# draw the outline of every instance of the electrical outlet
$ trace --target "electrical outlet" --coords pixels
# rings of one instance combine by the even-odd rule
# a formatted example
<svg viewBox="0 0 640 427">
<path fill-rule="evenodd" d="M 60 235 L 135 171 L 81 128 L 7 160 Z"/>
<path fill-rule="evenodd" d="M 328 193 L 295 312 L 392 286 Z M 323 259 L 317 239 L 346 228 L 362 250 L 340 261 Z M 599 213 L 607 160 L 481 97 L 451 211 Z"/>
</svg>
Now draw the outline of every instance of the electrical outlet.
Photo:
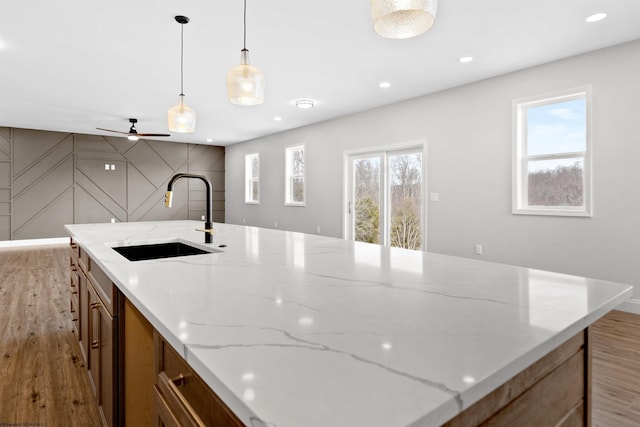
<svg viewBox="0 0 640 427">
<path fill-rule="evenodd" d="M 482 255 L 483 253 L 483 248 L 481 244 L 475 244 L 475 254 L 478 255 Z"/>
<path fill-rule="evenodd" d="M 116 223 L 115 218 L 111 218 L 110 221 L 111 223 L 115 223 L 115 221 Z"/>
<path fill-rule="evenodd" d="M 243 224 L 246 224 L 246 218 L 243 218 L 242 221 Z"/>
<path fill-rule="evenodd" d="M 317 226 L 317 231 L 316 229 L 318 235 L 319 233 L 320 235 L 321 230 L 320 232 L 320 226 Z"/>
<path fill-rule="evenodd" d="M 274 228 L 278 228 L 278 224 L 277 221 L 274 221 Z"/>
<path fill-rule="evenodd" d="M 428 199 L 432 202 L 438 202 L 439 200 L 439 193 L 430 193 L 430 199 Z"/>
<path fill-rule="evenodd" d="M 205 219 L 205 215 L 202 215 L 201 218 L 202 221 L 206 220 Z"/>
</svg>

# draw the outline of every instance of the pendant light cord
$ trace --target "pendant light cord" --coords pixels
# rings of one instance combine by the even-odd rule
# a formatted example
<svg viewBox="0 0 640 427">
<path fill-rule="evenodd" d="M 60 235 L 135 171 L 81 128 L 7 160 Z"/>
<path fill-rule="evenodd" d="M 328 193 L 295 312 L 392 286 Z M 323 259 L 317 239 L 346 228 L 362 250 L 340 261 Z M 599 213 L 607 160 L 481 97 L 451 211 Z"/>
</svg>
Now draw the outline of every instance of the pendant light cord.
<svg viewBox="0 0 640 427">
<path fill-rule="evenodd" d="M 181 23 L 181 58 L 180 60 L 181 64 L 180 68 L 181 80 L 181 91 L 180 96 L 184 96 L 183 83 L 183 59 L 184 55 L 183 48 L 183 42 L 184 24 Z"/>
<path fill-rule="evenodd" d="M 246 11 L 247 9 L 246 4 L 246 0 L 244 0 L 244 12 L 243 31 L 243 50 L 246 51 Z"/>
</svg>

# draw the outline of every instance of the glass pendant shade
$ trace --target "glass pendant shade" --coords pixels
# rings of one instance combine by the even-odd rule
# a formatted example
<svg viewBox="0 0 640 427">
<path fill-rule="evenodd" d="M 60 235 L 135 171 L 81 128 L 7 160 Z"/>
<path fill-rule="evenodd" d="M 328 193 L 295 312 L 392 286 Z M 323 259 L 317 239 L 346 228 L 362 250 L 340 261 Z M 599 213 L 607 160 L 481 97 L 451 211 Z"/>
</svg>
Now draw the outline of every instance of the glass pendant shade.
<svg viewBox="0 0 640 427">
<path fill-rule="evenodd" d="M 192 133 L 195 131 L 196 119 L 196 112 L 184 104 L 184 95 L 180 95 L 180 99 L 179 104 L 168 110 L 168 126 L 171 131 L 182 133 Z"/>
<path fill-rule="evenodd" d="M 371 0 L 372 15 L 375 32 L 383 37 L 393 39 L 404 39 L 417 36 L 427 31 L 433 26 L 436 16 L 437 0 Z"/>
<path fill-rule="evenodd" d="M 231 69 L 227 75 L 227 88 L 229 101 L 234 104 L 247 106 L 263 104 L 264 100 L 265 78 L 261 70 L 249 64 L 249 59 L 248 50 L 244 49 L 241 52 L 241 64 Z"/>
</svg>

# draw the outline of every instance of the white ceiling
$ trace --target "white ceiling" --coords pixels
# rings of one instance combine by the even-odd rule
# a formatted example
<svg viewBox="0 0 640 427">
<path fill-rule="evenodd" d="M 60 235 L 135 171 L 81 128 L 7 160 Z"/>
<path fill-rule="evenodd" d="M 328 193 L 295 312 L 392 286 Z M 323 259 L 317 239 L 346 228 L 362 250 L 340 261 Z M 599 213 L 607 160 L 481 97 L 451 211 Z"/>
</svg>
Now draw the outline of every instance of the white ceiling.
<svg viewBox="0 0 640 427">
<path fill-rule="evenodd" d="M 185 142 L 226 145 L 376 107 L 574 55 L 640 38 L 640 0 L 439 0 L 437 19 L 432 30 L 414 39 L 386 40 L 373 33 L 369 0 L 248 0 L 247 43 L 253 64 L 264 72 L 267 84 L 265 104 L 254 107 L 232 106 L 226 99 L 226 72 L 238 63 L 242 46 L 242 0 L 91 0 L 0 0 L 0 126 L 108 135 L 95 127 L 128 131 L 128 117 L 139 118 L 138 132 L 167 133 L 166 110 L 177 104 L 180 85 L 180 25 L 174 21 L 174 15 L 187 15 L 192 21 L 184 27 L 185 59 L 185 100 L 198 114 L 195 134 L 174 134 L 167 140 Z M 318 104 L 311 110 L 297 110 L 292 104 L 299 98 L 313 98 Z M 606 20 L 588 25 L 584 18 L 596 12 L 608 12 Z M 472 63 L 460 64 L 457 58 L 470 55 L 476 58 Z M 383 90 L 378 87 L 380 81 L 390 81 L 391 87 Z"/>
</svg>

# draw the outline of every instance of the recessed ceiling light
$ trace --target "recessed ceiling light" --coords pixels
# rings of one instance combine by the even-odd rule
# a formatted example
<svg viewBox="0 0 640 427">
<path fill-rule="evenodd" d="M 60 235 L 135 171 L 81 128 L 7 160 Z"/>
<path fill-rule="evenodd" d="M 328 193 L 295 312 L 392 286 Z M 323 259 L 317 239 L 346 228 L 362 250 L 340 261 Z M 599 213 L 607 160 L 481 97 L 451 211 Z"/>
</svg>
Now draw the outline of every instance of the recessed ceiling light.
<svg viewBox="0 0 640 427">
<path fill-rule="evenodd" d="M 606 18 L 608 14 L 604 13 L 597 13 L 592 15 L 591 15 L 586 18 L 585 21 L 589 23 L 597 22 L 602 20 Z"/>
<path fill-rule="evenodd" d="M 213 141 L 213 139 L 209 138 L 207 138 L 206 141 L 208 143 L 212 143 Z"/>
<path fill-rule="evenodd" d="M 465 57 L 461 57 L 457 60 L 461 63 L 468 63 L 473 61 L 475 59 L 471 56 L 463 56 Z"/>
<path fill-rule="evenodd" d="M 282 117 L 278 116 L 275 116 L 274 119 L 276 121 L 282 121 Z"/>
<path fill-rule="evenodd" d="M 386 81 L 382 81 L 384 82 L 380 82 L 379 85 L 380 88 L 389 88 L 391 86 L 390 82 Z"/>
<path fill-rule="evenodd" d="M 305 99 L 300 99 L 302 100 L 296 100 L 294 105 L 298 108 L 303 109 L 309 109 L 313 107 L 314 107 L 315 103 L 313 100 Z"/>
</svg>

